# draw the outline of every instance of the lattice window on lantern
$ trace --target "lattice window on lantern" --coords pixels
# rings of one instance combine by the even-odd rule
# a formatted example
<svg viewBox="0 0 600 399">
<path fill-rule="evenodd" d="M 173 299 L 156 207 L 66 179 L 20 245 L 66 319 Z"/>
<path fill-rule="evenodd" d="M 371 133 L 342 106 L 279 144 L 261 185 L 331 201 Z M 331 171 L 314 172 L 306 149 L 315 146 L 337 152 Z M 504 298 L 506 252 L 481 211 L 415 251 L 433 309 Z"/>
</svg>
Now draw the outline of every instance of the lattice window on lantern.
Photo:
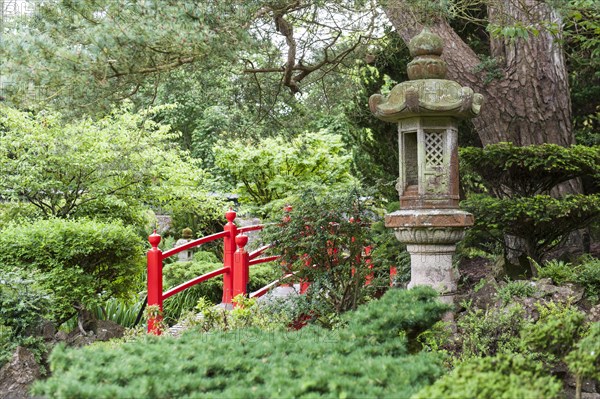
<svg viewBox="0 0 600 399">
<path fill-rule="evenodd" d="M 425 162 L 427 168 L 431 168 L 443 166 L 444 154 L 444 132 L 425 132 Z"/>
</svg>

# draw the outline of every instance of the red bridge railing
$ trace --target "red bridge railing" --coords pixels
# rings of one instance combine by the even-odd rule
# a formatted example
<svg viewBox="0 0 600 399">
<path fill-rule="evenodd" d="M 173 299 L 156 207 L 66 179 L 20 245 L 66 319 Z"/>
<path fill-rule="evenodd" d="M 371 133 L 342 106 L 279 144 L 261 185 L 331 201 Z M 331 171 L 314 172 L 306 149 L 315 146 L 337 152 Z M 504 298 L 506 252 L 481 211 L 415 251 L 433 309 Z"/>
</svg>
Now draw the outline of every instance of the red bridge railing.
<svg viewBox="0 0 600 399">
<path fill-rule="evenodd" d="M 191 241 L 181 246 L 173 248 L 163 252 L 158 247 L 162 237 L 155 232 L 148 237 L 151 247 L 147 254 L 148 278 L 147 282 L 148 298 L 147 306 L 158 306 L 162 314 L 164 300 L 199 283 L 218 276 L 223 275 L 223 288 L 222 303 L 231 304 L 234 297 L 240 294 L 246 295 L 249 278 L 249 267 L 253 265 L 277 260 L 281 256 L 258 257 L 273 245 L 266 245 L 250 253 L 245 250 L 249 238 L 243 233 L 264 229 L 264 224 L 238 228 L 235 224 L 236 212 L 229 210 L 225 215 L 228 222 L 224 227 L 224 231 Z M 219 239 L 223 239 L 224 252 L 223 257 L 223 267 L 197 277 L 168 290 L 163 293 L 163 261 L 168 258 L 181 252 Z M 293 275 L 289 274 L 273 282 L 257 291 L 250 294 L 251 297 L 260 297 L 279 284 L 283 280 Z M 150 316 L 148 320 L 148 333 L 160 334 L 159 324 L 161 316 Z M 288 213 L 292 208 L 285 208 Z"/>
</svg>

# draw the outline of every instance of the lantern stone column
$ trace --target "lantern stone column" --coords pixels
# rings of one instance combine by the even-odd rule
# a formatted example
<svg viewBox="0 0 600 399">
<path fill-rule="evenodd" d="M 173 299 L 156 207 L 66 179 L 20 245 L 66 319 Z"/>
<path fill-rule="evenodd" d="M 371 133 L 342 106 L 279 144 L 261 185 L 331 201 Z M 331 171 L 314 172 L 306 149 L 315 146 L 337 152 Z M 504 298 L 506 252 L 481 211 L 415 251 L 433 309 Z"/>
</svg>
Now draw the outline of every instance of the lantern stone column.
<svg viewBox="0 0 600 399">
<path fill-rule="evenodd" d="M 474 223 L 472 215 L 459 209 L 458 142 L 458 120 L 475 117 L 479 112 L 484 98 L 467 87 L 462 87 L 456 82 L 445 79 L 447 66 L 440 56 L 443 50 L 443 40 L 425 28 L 421 33 L 413 38 L 409 44 L 409 50 L 414 59 L 408 64 L 408 75 L 410 80 L 396 85 L 387 97 L 376 94 L 370 97 L 369 106 L 375 116 L 385 121 L 397 123 L 399 139 L 399 176 L 396 187 L 399 193 L 400 210 L 385 216 L 385 226 L 393 229 L 398 240 L 406 245 L 411 257 L 411 280 L 408 286 L 427 285 L 436 289 L 443 295 L 451 295 L 457 288 L 458 275 L 454 272 L 452 260 L 458 242 L 464 237 L 465 230 Z"/>
</svg>

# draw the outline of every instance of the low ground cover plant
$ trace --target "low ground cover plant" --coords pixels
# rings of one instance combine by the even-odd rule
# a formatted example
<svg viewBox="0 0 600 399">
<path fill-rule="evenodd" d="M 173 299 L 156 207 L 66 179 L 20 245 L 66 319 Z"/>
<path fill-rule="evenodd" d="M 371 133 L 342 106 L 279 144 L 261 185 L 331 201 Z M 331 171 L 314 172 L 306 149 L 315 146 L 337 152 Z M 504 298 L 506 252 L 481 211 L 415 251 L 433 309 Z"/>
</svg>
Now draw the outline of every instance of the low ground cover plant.
<svg viewBox="0 0 600 399">
<path fill-rule="evenodd" d="M 600 300 L 600 260 L 589 255 L 585 255 L 576 262 L 566 262 L 558 260 L 553 260 L 546 262 L 542 265 L 534 264 L 538 271 L 538 278 L 550 278 L 555 284 L 560 285 L 571 283 L 577 284 L 584 288 L 584 296 L 592 303 L 598 303 Z"/>
<path fill-rule="evenodd" d="M 433 398 L 456 399 L 470 398 L 487 399 L 540 398 L 550 399 L 559 398 L 563 385 L 555 378 L 549 375 L 544 367 L 534 359 L 518 354 L 500 354 L 495 356 L 473 358 L 459 365 L 451 372 L 422 390 L 411 398 L 416 399 L 429 399 Z"/>
</svg>

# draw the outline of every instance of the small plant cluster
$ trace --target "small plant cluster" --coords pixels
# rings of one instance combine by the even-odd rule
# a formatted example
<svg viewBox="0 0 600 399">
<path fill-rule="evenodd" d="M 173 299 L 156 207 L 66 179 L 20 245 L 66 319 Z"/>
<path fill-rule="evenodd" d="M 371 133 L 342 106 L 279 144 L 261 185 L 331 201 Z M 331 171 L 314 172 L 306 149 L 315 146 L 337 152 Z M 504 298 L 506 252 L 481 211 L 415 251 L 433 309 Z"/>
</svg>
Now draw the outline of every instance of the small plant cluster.
<svg viewBox="0 0 600 399">
<path fill-rule="evenodd" d="M 457 334 L 453 336 L 449 333 L 449 323 L 440 323 L 420 338 L 428 349 L 446 356 L 446 362 L 453 368 L 451 372 L 420 392 L 416 398 L 437 397 L 458 397 L 496 398 L 531 397 L 559 398 L 564 388 L 562 382 L 553 375 L 552 370 L 562 364 L 575 376 L 580 399 L 583 378 L 598 378 L 598 366 L 600 362 L 597 339 L 600 323 L 587 323 L 584 313 L 569 303 L 539 302 L 535 304 L 535 317 L 527 312 L 524 306 L 514 301 L 506 302 L 502 305 L 485 309 L 479 309 L 467 304 L 467 311 L 459 317 L 456 323 Z"/>
<path fill-rule="evenodd" d="M 297 331 L 264 331 L 253 327 L 210 333 L 191 331 L 178 338 L 145 337 L 113 348 L 94 346 L 78 349 L 57 348 L 51 355 L 52 376 L 48 380 L 39 382 L 34 386 L 33 394 L 51 397 L 78 398 L 106 397 L 119 398 L 142 397 L 149 398 L 205 396 L 262 398 L 267 397 L 409 397 L 444 373 L 437 355 L 410 350 L 417 336 L 438 320 L 449 308 L 436 300 L 437 294 L 429 288 L 417 288 L 412 290 L 390 290 L 379 300 L 373 301 L 346 315 L 347 327 L 332 331 L 312 325 Z"/>
<path fill-rule="evenodd" d="M 296 314 L 285 299 L 261 303 L 255 298 L 249 298 L 240 294 L 233 299 L 235 306 L 232 310 L 218 307 L 204 298 L 200 298 L 194 310 L 188 312 L 181 317 L 180 322 L 188 329 L 195 329 L 206 333 L 222 331 L 230 331 L 245 328 L 255 327 L 265 331 L 287 330 L 295 320 Z"/>
<path fill-rule="evenodd" d="M 35 336 L 36 330 L 48 315 L 49 301 L 48 295 L 36 285 L 33 280 L 27 280 L 20 277 L 15 273 L 5 273 L 0 280 L 0 367 L 8 360 L 17 346 L 24 346 L 33 352 L 39 362 L 46 349 L 42 339 Z"/>
<path fill-rule="evenodd" d="M 541 267 L 538 263 L 534 264 L 538 273 L 538 278 L 551 278 L 554 283 L 560 285 L 568 283 L 574 283 L 582 286 L 585 290 L 585 297 L 592 303 L 596 303 L 600 302 L 600 259 L 594 258 L 590 256 L 584 256 L 579 262 L 575 264 L 558 260 L 553 260 L 546 262 Z"/>
<path fill-rule="evenodd" d="M 502 286 L 497 289 L 497 296 L 506 304 L 510 303 L 514 297 L 524 298 L 534 296 L 538 291 L 537 287 L 531 282 L 527 280 L 507 280 L 505 285 Z"/>
</svg>

